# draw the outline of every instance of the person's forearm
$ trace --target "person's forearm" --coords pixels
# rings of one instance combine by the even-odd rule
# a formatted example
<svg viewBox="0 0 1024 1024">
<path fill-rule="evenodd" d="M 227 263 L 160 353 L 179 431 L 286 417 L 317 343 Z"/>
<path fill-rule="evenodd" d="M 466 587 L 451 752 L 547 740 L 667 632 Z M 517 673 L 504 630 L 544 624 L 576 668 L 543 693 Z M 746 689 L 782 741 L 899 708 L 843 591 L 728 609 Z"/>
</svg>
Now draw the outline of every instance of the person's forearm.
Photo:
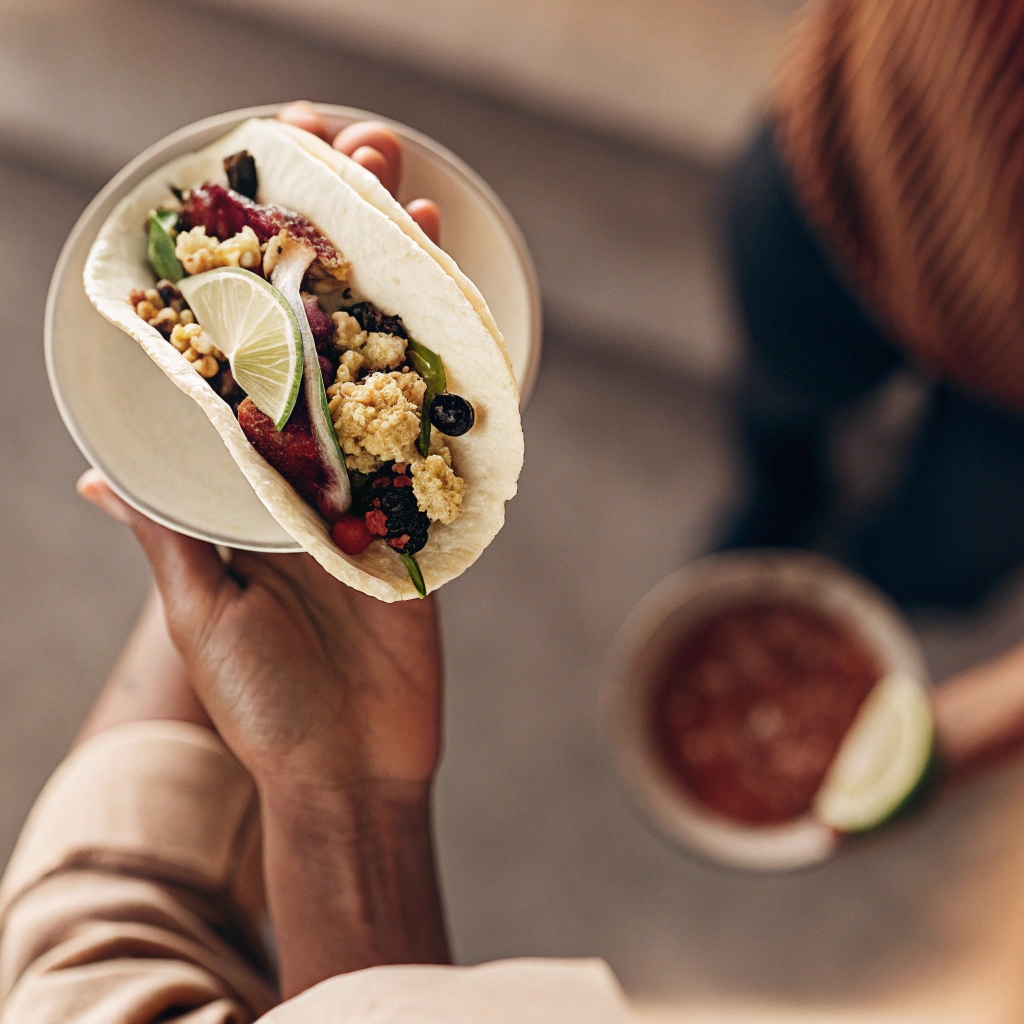
<svg viewBox="0 0 1024 1024">
<path fill-rule="evenodd" d="M 949 780 L 956 782 L 1024 748 L 1024 644 L 1001 656 L 952 677 L 940 686 L 935 693 L 934 704 L 938 749 Z"/>
<path fill-rule="evenodd" d="M 272 786 L 260 788 L 264 833 L 264 868 L 268 906 L 277 941 L 282 995 L 287 998 L 327 978 L 373 965 L 409 963 L 449 963 L 449 954 L 434 862 L 428 791 L 371 793 L 342 790 L 310 797 Z"/>
</svg>

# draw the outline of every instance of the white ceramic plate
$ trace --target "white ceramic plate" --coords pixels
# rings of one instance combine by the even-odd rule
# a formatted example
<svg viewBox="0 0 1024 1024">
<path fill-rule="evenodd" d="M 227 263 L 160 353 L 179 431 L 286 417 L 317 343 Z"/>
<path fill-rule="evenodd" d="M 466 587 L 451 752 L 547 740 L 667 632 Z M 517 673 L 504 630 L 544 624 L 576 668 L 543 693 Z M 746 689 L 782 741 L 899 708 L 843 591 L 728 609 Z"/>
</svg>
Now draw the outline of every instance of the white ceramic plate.
<svg viewBox="0 0 1024 1024">
<path fill-rule="evenodd" d="M 279 105 L 231 111 L 190 125 L 154 144 L 116 175 L 85 210 L 67 240 L 50 283 L 44 330 L 47 369 L 55 400 L 65 424 L 88 461 L 102 472 L 116 492 L 141 512 L 179 532 L 228 547 L 264 551 L 295 551 L 298 547 L 269 514 L 234 463 L 217 433 L 196 404 L 171 384 L 134 340 L 101 318 L 83 292 L 82 273 L 87 253 L 102 223 L 119 200 L 149 173 L 177 156 L 200 149 L 252 116 L 274 116 Z M 404 141 L 403 201 L 422 195 L 438 202 L 442 212 L 442 244 L 483 293 L 506 340 L 524 405 L 532 390 L 539 366 L 541 343 L 541 306 L 533 265 L 518 227 L 492 190 L 456 156 L 426 136 L 395 122 L 387 121 Z M 355 120 L 387 120 L 354 108 L 320 105 L 319 109 L 339 128 Z"/>
<path fill-rule="evenodd" d="M 687 795 L 655 749 L 651 726 L 651 703 L 668 658 L 680 639 L 717 609 L 748 599 L 792 598 L 818 608 L 869 644 L 880 662 L 882 676 L 899 671 L 927 686 L 927 673 L 919 644 L 895 606 L 873 586 L 823 556 L 799 551 L 763 550 L 713 554 L 666 578 L 637 605 L 621 629 L 609 662 L 610 681 L 606 694 L 606 719 L 619 772 L 639 807 L 664 834 L 686 848 L 724 864 L 750 870 L 773 871 L 804 867 L 829 859 L 840 845 L 837 833 L 809 815 L 782 825 L 758 827 L 743 824 L 715 813 Z"/>
</svg>

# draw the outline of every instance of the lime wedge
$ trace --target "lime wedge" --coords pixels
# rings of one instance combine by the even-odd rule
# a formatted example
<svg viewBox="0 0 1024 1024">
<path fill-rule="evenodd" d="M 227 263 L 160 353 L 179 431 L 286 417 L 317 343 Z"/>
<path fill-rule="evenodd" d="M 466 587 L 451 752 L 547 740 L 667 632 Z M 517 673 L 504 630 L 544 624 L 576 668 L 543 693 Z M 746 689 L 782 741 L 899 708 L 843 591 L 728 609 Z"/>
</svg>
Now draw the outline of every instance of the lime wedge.
<svg viewBox="0 0 1024 1024">
<path fill-rule="evenodd" d="M 300 329 L 291 306 L 275 287 L 257 275 L 242 268 L 223 267 L 182 279 L 178 286 L 195 315 L 197 321 L 210 336 L 215 345 L 228 357 L 233 376 L 259 409 L 273 420 L 279 431 L 284 427 L 294 407 L 302 378 L 303 359 Z"/>
<path fill-rule="evenodd" d="M 915 791 L 929 769 L 934 745 L 934 727 L 930 703 L 923 685 L 905 673 L 892 673 L 878 682 L 865 701 L 843 741 L 815 798 L 814 809 L 819 818 L 841 832 L 858 832 L 873 828 L 892 817 Z"/>
</svg>

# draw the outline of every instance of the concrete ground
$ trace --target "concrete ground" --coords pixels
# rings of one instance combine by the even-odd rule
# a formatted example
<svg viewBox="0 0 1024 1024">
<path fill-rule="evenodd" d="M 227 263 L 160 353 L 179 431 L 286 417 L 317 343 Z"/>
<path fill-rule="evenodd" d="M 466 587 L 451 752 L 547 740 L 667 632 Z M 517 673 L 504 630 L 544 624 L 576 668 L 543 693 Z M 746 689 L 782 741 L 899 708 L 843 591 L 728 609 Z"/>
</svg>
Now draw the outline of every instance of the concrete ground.
<svg viewBox="0 0 1024 1024">
<path fill-rule="evenodd" d="M 1024 774 L 1012 768 L 818 870 L 778 877 L 736 875 L 687 858 L 651 833 L 632 812 L 610 769 L 598 713 L 604 660 L 614 633 L 634 602 L 664 575 L 709 548 L 741 483 L 723 396 L 729 334 L 713 235 L 715 183 L 711 171 L 477 100 L 452 90 L 395 74 L 380 101 L 340 90 L 329 98 L 375 106 L 449 141 L 492 179 L 523 222 L 553 308 L 542 378 L 525 418 L 528 462 L 505 529 L 476 567 L 442 591 L 449 664 L 448 751 L 438 792 L 438 838 L 456 952 L 463 963 L 511 955 L 605 956 L 631 993 L 666 1020 L 782 1019 L 799 1008 L 816 1019 L 888 1018 L 959 1021 L 1019 1019 L 1003 1006 L 1020 996 L 1024 959 Z M 6 856 L 36 792 L 60 758 L 114 659 L 148 585 L 147 570 L 129 535 L 74 496 L 73 482 L 84 466 L 50 399 L 42 358 L 41 327 L 46 284 L 63 238 L 105 172 L 103 158 L 62 161 L 23 132 L 7 149 L 0 132 L 0 397 L 2 500 L 0 504 L 0 774 L 0 859 Z M 970 620 L 925 619 L 919 624 L 937 677 L 1020 638 L 1024 598 L 1019 588 Z M 689 354 L 629 333 L 627 311 L 647 279 L 658 282 L 657 301 L 672 304 L 664 254 L 672 254 L 681 279 L 709 282 L 689 324 L 711 325 Z M 548 163 L 523 168 L 521 177 L 509 172 L 508 153 L 546 153 Z M 625 293 L 609 293 L 623 248 L 630 254 Z M 203 113 L 183 102 L 151 135 Z M 288 72 L 302 84 L 304 46 L 294 45 Z M 478 118 L 476 135 L 448 119 L 453 109 Z M 600 288 L 589 294 L 580 267 L 601 268 Z M 601 182 L 610 212 L 578 183 Z M 592 303 L 620 319 L 578 315 Z M 649 186 L 625 199 L 620 192 L 631 179 Z M 276 98 L 253 87 L 246 102 Z M 487 117 L 495 118 L 501 135 L 486 135 Z M 603 251 L 610 233 L 622 246 Z"/>
</svg>

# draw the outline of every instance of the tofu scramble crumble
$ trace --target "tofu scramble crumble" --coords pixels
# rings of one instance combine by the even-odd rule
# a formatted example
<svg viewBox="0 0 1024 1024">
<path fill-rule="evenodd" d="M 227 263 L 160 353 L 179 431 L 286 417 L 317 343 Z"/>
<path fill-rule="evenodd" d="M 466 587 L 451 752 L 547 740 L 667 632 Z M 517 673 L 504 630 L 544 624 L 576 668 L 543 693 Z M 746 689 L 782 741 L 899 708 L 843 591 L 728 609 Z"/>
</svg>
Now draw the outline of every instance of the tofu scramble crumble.
<svg viewBox="0 0 1024 1024">
<path fill-rule="evenodd" d="M 301 215 L 255 202 L 258 181 L 253 157 L 243 151 L 224 160 L 230 188 L 208 182 L 176 194 L 181 209 L 152 211 L 149 220 L 149 259 L 159 279 L 153 288 L 133 290 L 128 298 L 138 316 L 160 332 L 230 406 L 251 445 L 329 522 L 333 541 L 348 555 L 356 556 L 380 540 L 401 556 L 419 593 L 426 592 L 414 555 L 427 544 L 432 523 L 452 524 L 461 514 L 464 486 L 443 436 L 460 436 L 472 427 L 476 414 L 467 400 L 448 392 L 441 358 L 409 337 L 401 318 L 354 297 L 349 282 L 349 265 L 335 246 Z M 330 472 L 327 459 L 311 423 L 309 378 L 304 379 L 290 416 L 280 430 L 235 381 L 229 359 L 197 321 L 175 282 L 224 267 L 236 267 L 269 281 L 290 245 L 309 245 L 317 253 L 302 277 L 301 309 L 313 339 L 328 412 L 349 479 L 352 503 L 344 511 L 325 499 Z"/>
</svg>

